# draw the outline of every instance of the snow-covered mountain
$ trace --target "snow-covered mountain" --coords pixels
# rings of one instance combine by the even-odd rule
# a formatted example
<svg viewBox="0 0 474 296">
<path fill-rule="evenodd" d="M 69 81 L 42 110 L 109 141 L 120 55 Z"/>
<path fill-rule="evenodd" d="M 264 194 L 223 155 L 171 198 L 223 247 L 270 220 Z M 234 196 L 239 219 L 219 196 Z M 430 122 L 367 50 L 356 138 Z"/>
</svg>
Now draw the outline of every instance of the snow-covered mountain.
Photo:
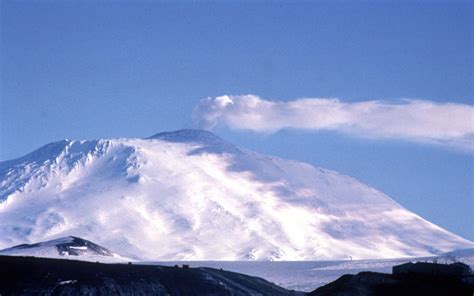
<svg viewBox="0 0 474 296">
<path fill-rule="evenodd" d="M 116 262 L 122 262 L 130 260 L 120 256 L 107 249 L 87 240 L 73 236 L 69 236 L 48 241 L 31 244 L 22 244 L 6 249 L 0 250 L 0 255 L 21 256 L 29 256 L 55 258 L 68 259 L 77 259 L 89 261 Z"/>
<path fill-rule="evenodd" d="M 341 174 L 302 163 L 259 154 L 233 145 L 206 131 L 192 130 L 182 130 L 174 132 L 161 133 L 147 139 L 110 139 L 81 141 L 65 140 L 49 144 L 21 158 L 0 163 L 0 248 L 28 242 L 42 241 L 72 235 L 88 238 L 125 256 L 147 260 L 298 260 L 384 258 L 412 256 L 428 256 L 458 249 L 474 248 L 474 244 L 439 227 L 406 210 L 383 193 Z"/>
</svg>

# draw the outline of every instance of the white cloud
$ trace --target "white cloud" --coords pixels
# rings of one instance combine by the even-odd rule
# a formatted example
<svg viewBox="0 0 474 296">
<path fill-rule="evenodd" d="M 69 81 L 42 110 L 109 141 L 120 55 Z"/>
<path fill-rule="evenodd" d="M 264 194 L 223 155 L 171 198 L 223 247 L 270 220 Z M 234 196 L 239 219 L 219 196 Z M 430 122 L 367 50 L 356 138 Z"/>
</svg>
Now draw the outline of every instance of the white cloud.
<svg viewBox="0 0 474 296">
<path fill-rule="evenodd" d="M 193 119 L 198 128 L 211 129 L 218 125 L 224 125 L 234 129 L 241 129 L 269 133 L 288 128 L 312 130 L 330 130 L 342 132 L 354 136 L 375 138 L 398 139 L 449 146 L 474 152 L 474 106 L 470 105 L 451 103 L 439 103 L 423 100 L 404 100 L 393 103 L 383 101 L 343 102 L 338 99 L 318 98 L 306 98 L 283 102 L 266 100 L 254 95 L 224 96 L 203 99 L 193 110 Z"/>
</svg>

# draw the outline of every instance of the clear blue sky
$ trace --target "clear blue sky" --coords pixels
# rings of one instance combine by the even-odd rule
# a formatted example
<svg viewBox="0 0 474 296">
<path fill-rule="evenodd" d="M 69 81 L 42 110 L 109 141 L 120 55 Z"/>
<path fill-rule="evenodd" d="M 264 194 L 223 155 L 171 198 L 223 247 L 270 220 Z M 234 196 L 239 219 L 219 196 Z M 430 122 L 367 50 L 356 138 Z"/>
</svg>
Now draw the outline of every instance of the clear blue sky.
<svg viewBox="0 0 474 296">
<path fill-rule="evenodd" d="M 113 137 L 145 137 L 158 132 L 192 127 L 191 112 L 202 98 L 230 94 L 254 94 L 265 98 L 285 101 L 301 97 L 337 97 L 348 102 L 377 99 L 419 98 L 439 102 L 473 104 L 472 78 L 473 64 L 472 1 L 454 1 L 288 2 L 264 2 L 252 3 L 239 1 L 190 3 L 119 1 L 1 1 L 1 35 L 0 160 L 16 158 L 49 142 L 65 138 L 82 139 Z M 385 192 L 406 207 L 425 218 L 469 239 L 474 240 L 474 155 L 440 147 L 389 140 L 360 139 L 329 132 L 281 131 L 270 136 L 221 128 L 215 132 L 233 143 L 261 152 L 304 161 L 348 174 Z"/>
</svg>

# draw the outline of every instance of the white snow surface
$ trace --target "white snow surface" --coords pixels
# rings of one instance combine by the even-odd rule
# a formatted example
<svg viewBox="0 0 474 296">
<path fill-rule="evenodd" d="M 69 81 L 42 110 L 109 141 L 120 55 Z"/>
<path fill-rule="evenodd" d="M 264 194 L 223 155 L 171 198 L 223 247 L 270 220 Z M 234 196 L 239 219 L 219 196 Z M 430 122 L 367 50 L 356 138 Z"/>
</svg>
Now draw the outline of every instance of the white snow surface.
<svg viewBox="0 0 474 296">
<path fill-rule="evenodd" d="M 303 163 L 260 154 L 234 146 L 209 132 L 197 130 L 182 130 L 177 132 L 161 133 L 147 139 L 108 139 L 81 141 L 65 140 L 49 144 L 21 158 L 0 163 L 0 248 L 72 235 L 89 239 L 124 256 L 144 260 L 335 260 L 390 258 L 430 256 L 458 249 L 474 248 L 474 244 L 431 223 L 402 207 L 385 194 L 350 177 Z"/>
</svg>

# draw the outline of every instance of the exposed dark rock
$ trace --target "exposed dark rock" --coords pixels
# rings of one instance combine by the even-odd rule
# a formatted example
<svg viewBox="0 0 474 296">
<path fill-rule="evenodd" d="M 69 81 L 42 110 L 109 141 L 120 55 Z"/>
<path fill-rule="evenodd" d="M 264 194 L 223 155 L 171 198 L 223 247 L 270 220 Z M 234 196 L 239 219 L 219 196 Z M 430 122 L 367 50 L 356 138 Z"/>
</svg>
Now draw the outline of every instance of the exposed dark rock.
<svg viewBox="0 0 474 296">
<path fill-rule="evenodd" d="M 407 274 L 429 275 L 438 276 L 455 277 L 453 278 L 459 277 L 466 276 L 471 274 L 471 270 L 469 266 L 463 263 L 459 262 L 454 263 L 450 264 L 441 264 L 425 262 L 417 262 L 415 263 L 409 262 L 404 264 L 393 266 L 392 272 L 394 275 Z"/>
<path fill-rule="evenodd" d="M 0 295 L 4 296 L 9 295 L 276 295 L 304 295 L 304 293 L 287 290 L 263 279 L 232 272 L 208 268 L 186 268 L 131 264 L 106 264 L 69 260 L 26 257 L 0 256 Z"/>
</svg>

